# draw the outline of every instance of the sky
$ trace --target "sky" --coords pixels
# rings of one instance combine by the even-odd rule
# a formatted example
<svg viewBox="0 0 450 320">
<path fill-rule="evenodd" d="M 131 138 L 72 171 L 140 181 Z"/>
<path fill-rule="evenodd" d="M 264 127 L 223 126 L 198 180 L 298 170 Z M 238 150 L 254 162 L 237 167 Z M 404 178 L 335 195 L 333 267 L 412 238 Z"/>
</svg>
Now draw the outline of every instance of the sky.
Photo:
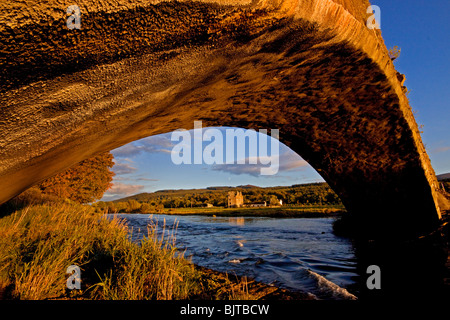
<svg viewBox="0 0 450 320">
<path fill-rule="evenodd" d="M 233 157 L 229 159 L 232 164 L 226 164 L 227 148 L 230 148 L 232 139 L 226 134 L 227 130 L 234 134 L 237 128 L 217 127 L 218 135 L 211 137 L 211 141 L 206 141 L 211 128 L 204 128 L 197 130 L 203 138 L 202 147 L 194 149 L 195 139 L 194 130 L 185 131 L 189 134 L 189 139 L 181 139 L 172 138 L 172 133 L 167 133 L 138 140 L 123 146 L 112 151 L 115 163 L 113 170 L 116 175 L 113 181 L 113 187 L 106 192 L 102 200 L 107 201 L 142 192 L 152 192 L 165 189 L 182 189 L 203 188 L 211 186 L 230 186 L 247 185 L 268 186 L 291 185 L 299 183 L 316 182 L 324 181 L 318 173 L 305 161 L 297 154 L 276 139 L 255 131 L 257 144 L 256 152 L 250 153 L 249 148 L 250 143 L 246 142 L 244 146 L 245 155 L 238 155 L 238 140 L 234 139 Z M 207 147 L 213 145 L 224 153 L 220 158 L 214 151 L 210 153 L 205 151 Z M 199 150 L 200 164 L 194 164 L 195 150 Z M 186 150 L 192 150 L 190 157 L 183 158 Z M 267 146 L 267 153 L 259 147 L 260 143 Z M 250 158 L 257 158 L 257 164 L 250 164 Z M 212 156 L 213 164 L 208 164 L 208 155 Z M 269 174 L 262 174 L 262 168 L 267 168 Z M 175 164 L 182 160 L 185 163 Z M 238 163 L 239 159 L 246 164 Z M 245 133 L 249 130 L 240 129 Z"/>
<path fill-rule="evenodd" d="M 380 21 L 382 34 L 387 48 L 397 46 L 401 48 L 400 57 L 393 62 L 397 70 L 406 75 L 405 85 L 409 90 L 408 98 L 418 124 L 423 126 L 422 138 L 436 174 L 450 173 L 450 79 L 450 25 L 448 21 L 450 10 L 450 0 L 413 0 L 403 1 L 379 0 L 370 2 L 380 8 Z M 164 189 L 180 189 L 203 188 L 210 186 L 236 186 L 241 185 L 276 186 L 325 181 L 314 169 L 297 154 L 281 143 L 278 148 L 274 148 L 274 153 L 267 152 L 266 164 L 248 164 L 250 157 L 248 146 L 246 148 L 246 156 L 239 158 L 247 165 L 237 164 L 238 159 L 236 145 L 234 164 L 208 164 L 202 159 L 202 164 L 174 164 L 172 151 L 177 148 L 183 151 L 178 153 L 178 159 L 184 157 L 186 163 L 188 158 L 183 147 L 189 144 L 193 147 L 196 140 L 191 129 L 189 139 L 182 139 L 171 141 L 172 133 L 149 137 L 130 143 L 112 151 L 115 158 L 113 187 L 104 194 L 103 201 L 108 201 L 143 192 L 152 192 Z M 226 150 L 230 145 L 226 136 L 226 130 L 232 128 L 220 128 L 216 134 L 218 138 L 203 142 L 203 147 L 209 145 L 216 150 Z M 275 151 L 279 150 L 279 162 L 277 174 L 261 175 L 261 169 L 274 164 Z M 269 138 L 266 144 L 271 152 L 270 144 L 273 140 Z M 263 141 L 261 134 L 256 134 L 258 141 Z M 257 154 L 261 157 L 262 149 L 258 147 Z M 208 138 L 208 133 L 203 127 L 203 134 Z M 189 161 L 195 160 L 192 153 Z M 217 156 L 213 151 L 210 156 Z"/>
<path fill-rule="evenodd" d="M 398 45 L 401 49 L 401 56 L 393 62 L 399 72 L 405 74 L 406 78 L 405 86 L 410 90 L 408 97 L 412 109 L 417 111 L 415 115 L 417 123 L 422 126 L 422 138 L 436 174 L 450 173 L 450 40 L 450 0 L 410 0 L 406 1 L 378 0 L 370 2 L 381 7 L 381 30 L 387 49 Z"/>
</svg>

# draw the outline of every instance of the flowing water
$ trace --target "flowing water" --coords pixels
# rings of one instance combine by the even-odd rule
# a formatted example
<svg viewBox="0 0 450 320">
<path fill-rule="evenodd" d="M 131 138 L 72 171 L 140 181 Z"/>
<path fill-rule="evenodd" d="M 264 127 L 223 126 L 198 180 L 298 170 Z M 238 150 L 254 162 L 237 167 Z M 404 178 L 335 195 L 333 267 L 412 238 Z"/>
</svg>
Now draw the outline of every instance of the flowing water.
<svg viewBox="0 0 450 320">
<path fill-rule="evenodd" d="M 215 270 L 249 276 L 259 281 L 292 290 L 306 291 L 321 299 L 354 299 L 358 294 L 358 285 L 360 278 L 356 270 L 356 259 L 351 241 L 334 235 L 332 229 L 333 218 L 280 218 L 258 217 L 215 217 L 199 215 L 159 215 L 123 214 L 118 216 L 126 220 L 132 231 L 131 238 L 137 242 L 147 231 L 147 226 L 157 224 L 160 233 L 165 222 L 165 233 L 174 231 L 172 227 L 178 225 L 175 231 L 177 248 L 185 251 L 185 257 L 191 258 L 193 263 Z"/>
</svg>

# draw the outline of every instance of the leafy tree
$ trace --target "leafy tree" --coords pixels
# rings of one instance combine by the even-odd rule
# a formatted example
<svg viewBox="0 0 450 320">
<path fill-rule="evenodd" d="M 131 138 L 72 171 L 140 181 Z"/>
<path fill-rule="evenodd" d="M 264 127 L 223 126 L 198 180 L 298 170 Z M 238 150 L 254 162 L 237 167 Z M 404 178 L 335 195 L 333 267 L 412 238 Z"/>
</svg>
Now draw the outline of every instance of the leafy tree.
<svg viewBox="0 0 450 320">
<path fill-rule="evenodd" d="M 270 198 L 270 202 L 269 202 L 271 206 L 274 206 L 279 205 L 279 201 L 275 195 L 271 195 Z"/>
<path fill-rule="evenodd" d="M 446 192 L 450 193 L 450 179 L 446 179 L 442 181 L 442 185 L 444 189 Z"/>
<path fill-rule="evenodd" d="M 141 207 L 141 204 L 137 201 L 133 199 L 129 200 L 128 199 L 127 206 L 127 212 L 130 213 L 134 213 L 139 211 Z"/>
<path fill-rule="evenodd" d="M 76 202 L 83 203 L 87 203 L 101 198 L 106 190 L 113 185 L 111 183 L 114 174 L 110 169 L 114 165 L 112 153 L 106 152 L 80 162 L 79 164 L 44 181 L 38 186 L 42 193 L 55 195 L 60 198 L 67 198 Z"/>
<path fill-rule="evenodd" d="M 393 61 L 399 57 L 401 53 L 401 48 L 397 47 L 399 46 L 394 46 L 394 47 L 389 49 L 388 52 L 389 56 L 391 59 Z"/>
<path fill-rule="evenodd" d="M 146 214 L 150 213 L 155 210 L 153 209 L 149 203 L 143 203 L 140 208 L 139 211 L 141 213 Z"/>
</svg>

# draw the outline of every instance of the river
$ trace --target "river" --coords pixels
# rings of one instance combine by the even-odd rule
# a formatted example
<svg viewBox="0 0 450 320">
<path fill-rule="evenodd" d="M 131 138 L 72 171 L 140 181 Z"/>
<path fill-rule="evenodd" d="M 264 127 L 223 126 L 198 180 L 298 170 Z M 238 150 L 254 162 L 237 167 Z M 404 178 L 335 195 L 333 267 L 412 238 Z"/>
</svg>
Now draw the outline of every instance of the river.
<svg viewBox="0 0 450 320">
<path fill-rule="evenodd" d="M 118 217 L 125 219 L 130 228 L 132 241 L 137 241 L 146 235 L 147 226 L 158 224 L 158 230 L 162 233 L 164 222 L 166 235 L 174 231 L 173 226 L 177 225 L 175 232 L 176 238 L 175 243 L 177 248 L 185 251 L 185 256 L 195 264 L 219 271 L 249 276 L 258 281 L 292 290 L 308 292 L 320 299 L 351 299 L 358 296 L 358 289 L 361 278 L 356 269 L 357 262 L 351 240 L 337 236 L 332 233 L 333 218 L 280 218 L 258 217 L 215 217 L 200 215 L 163 215 L 119 214 Z"/>
</svg>

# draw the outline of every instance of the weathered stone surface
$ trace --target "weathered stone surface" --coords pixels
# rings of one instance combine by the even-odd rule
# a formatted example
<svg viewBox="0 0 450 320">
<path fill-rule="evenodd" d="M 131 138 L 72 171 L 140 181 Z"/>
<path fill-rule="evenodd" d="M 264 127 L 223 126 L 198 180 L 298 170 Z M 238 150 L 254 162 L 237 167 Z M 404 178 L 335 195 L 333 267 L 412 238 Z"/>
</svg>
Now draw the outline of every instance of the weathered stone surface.
<svg viewBox="0 0 450 320">
<path fill-rule="evenodd" d="M 380 33 L 365 27 L 368 1 L 347 0 L 221 1 L 78 1 L 81 11 L 81 30 L 68 30 L 66 26 L 66 9 L 72 2 L 55 0 L 42 3 L 5 1 L 0 4 L 0 129 L 0 203 L 5 201 L 34 184 L 94 154 L 112 149 L 137 139 L 182 128 L 192 129 L 194 120 L 202 120 L 204 126 L 237 126 L 247 128 L 280 128 L 280 140 L 297 152 L 315 168 L 337 192 L 350 212 L 359 219 L 361 227 L 376 230 L 373 236 L 403 233 L 421 234 L 434 228 L 440 218 L 436 192 L 439 187 L 424 147 L 414 118 Z"/>
</svg>

